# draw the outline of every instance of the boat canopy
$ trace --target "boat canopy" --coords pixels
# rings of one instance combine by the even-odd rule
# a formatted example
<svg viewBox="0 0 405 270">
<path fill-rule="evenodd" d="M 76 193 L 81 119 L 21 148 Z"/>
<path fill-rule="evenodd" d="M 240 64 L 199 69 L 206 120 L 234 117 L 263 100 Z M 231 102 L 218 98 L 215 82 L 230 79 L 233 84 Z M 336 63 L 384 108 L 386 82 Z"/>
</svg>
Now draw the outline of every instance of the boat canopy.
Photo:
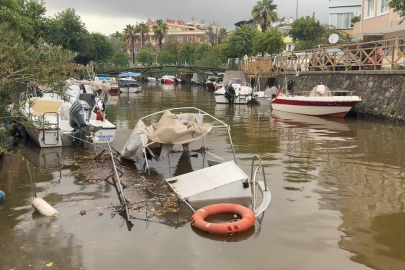
<svg viewBox="0 0 405 270">
<path fill-rule="evenodd" d="M 244 71 L 226 71 L 224 77 L 223 84 L 226 85 L 230 83 L 236 79 L 241 79 L 242 83 L 245 82 L 246 82 L 246 75 Z"/>
<path fill-rule="evenodd" d="M 321 97 L 332 96 L 332 94 L 328 87 L 324 85 L 316 85 L 308 95 L 310 97 Z"/>
<path fill-rule="evenodd" d="M 174 114 L 168 110 L 166 110 L 158 122 L 149 126 L 144 125 L 143 118 L 139 120 L 124 147 L 121 153 L 124 158 L 129 159 L 133 159 L 136 157 L 141 157 L 144 153 L 144 147 L 154 143 L 161 144 L 160 154 L 158 160 L 162 160 L 172 149 L 174 144 L 186 144 L 202 138 L 212 129 L 213 125 L 209 123 L 203 123 L 204 114 L 200 113 L 186 113 Z M 154 156 L 151 150 L 149 153 Z M 153 142 L 148 144 L 148 141 Z"/>
<path fill-rule="evenodd" d="M 129 77 L 127 76 L 134 77 L 138 77 L 142 74 L 139 73 L 127 72 L 126 73 L 122 73 L 118 75 L 121 77 Z"/>
</svg>

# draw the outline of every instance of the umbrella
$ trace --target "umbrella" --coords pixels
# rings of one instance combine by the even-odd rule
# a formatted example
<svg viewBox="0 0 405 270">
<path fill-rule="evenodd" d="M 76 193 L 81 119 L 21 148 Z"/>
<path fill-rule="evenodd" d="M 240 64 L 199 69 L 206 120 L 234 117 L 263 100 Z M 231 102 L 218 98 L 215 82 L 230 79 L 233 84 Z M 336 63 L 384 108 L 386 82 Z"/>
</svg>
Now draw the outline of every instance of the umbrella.
<svg viewBox="0 0 405 270">
<path fill-rule="evenodd" d="M 126 72 L 127 73 L 122 73 L 118 75 L 121 77 L 125 77 L 129 76 L 133 77 L 137 77 L 141 75 L 140 73 Z"/>
</svg>

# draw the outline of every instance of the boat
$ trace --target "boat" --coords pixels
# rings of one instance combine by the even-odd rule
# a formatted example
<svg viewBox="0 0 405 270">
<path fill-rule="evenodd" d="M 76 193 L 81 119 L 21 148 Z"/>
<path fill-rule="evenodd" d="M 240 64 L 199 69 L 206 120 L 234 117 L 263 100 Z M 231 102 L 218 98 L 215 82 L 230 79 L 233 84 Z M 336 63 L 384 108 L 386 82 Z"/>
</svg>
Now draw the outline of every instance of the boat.
<svg viewBox="0 0 405 270">
<path fill-rule="evenodd" d="M 214 84 L 218 77 L 216 76 L 208 76 L 208 77 L 205 83 L 207 87 L 208 90 L 214 90 L 215 88 Z"/>
<path fill-rule="evenodd" d="M 131 82 L 124 82 L 120 84 L 119 89 L 121 93 L 136 93 L 141 92 L 142 88 L 142 85 L 139 83 L 133 81 Z"/>
<path fill-rule="evenodd" d="M 95 82 L 105 83 L 109 83 L 109 87 L 108 92 L 118 92 L 116 91 L 120 88 L 119 87 L 117 80 L 113 77 L 105 76 L 104 77 L 100 76 L 96 76 L 94 79 Z M 96 90 L 98 94 L 101 94 L 103 89 L 101 86 L 102 85 L 98 85 L 97 89 L 93 89 Z"/>
<path fill-rule="evenodd" d="M 183 81 L 175 76 L 169 75 L 165 75 L 163 76 L 159 79 L 162 84 L 181 84 L 182 82 Z"/>
<path fill-rule="evenodd" d="M 204 150 L 202 154 L 204 158 L 201 169 L 190 171 L 165 179 L 168 186 L 176 193 L 177 197 L 192 209 L 201 205 L 206 205 L 213 202 L 218 203 L 238 203 L 247 207 L 251 206 L 256 216 L 260 215 L 269 205 L 271 198 L 271 193 L 266 183 L 264 170 L 261 160 L 257 155 L 253 157 L 250 179 L 238 165 L 230 133 L 229 125 L 209 114 L 195 107 L 183 107 L 159 111 L 139 119 L 136 125 L 121 152 L 123 158 L 129 160 L 142 160 L 143 166 L 147 171 L 151 170 L 148 159 L 153 159 L 159 162 L 169 155 L 175 145 L 182 145 L 183 149 L 181 158 L 186 161 L 190 158 L 190 142 L 195 146 L 196 141 L 202 141 Z M 222 129 L 228 132 L 229 140 L 233 155 L 233 160 L 227 161 L 209 151 L 206 147 L 206 135 L 215 129 Z M 260 205 L 255 204 L 260 196 Z M 259 173 L 262 179 L 258 182 Z"/>
<path fill-rule="evenodd" d="M 84 142 L 103 143 L 112 142 L 115 136 L 116 126 L 106 119 L 104 102 L 91 87 L 94 81 L 84 81 L 68 80 L 63 96 L 53 92 L 43 86 L 39 86 L 35 94 L 30 95 L 24 94 L 20 97 L 20 116 L 32 126 L 26 131 L 33 142 L 42 147 L 54 147 L 69 146 L 73 144 L 81 144 Z M 103 91 L 108 91 L 109 85 L 105 84 Z"/>
<path fill-rule="evenodd" d="M 340 90 L 331 92 L 328 87 L 324 85 L 316 85 L 311 91 L 298 93 L 295 96 L 286 92 L 282 94 L 278 90 L 277 94 L 272 102 L 272 106 L 273 110 L 316 116 L 323 116 L 343 118 L 350 110 L 354 106 L 362 100 L 359 96 L 353 95 L 354 91 L 350 91 Z"/>
<path fill-rule="evenodd" d="M 158 81 L 157 78 L 153 77 L 147 77 L 147 80 L 150 82 L 157 82 Z"/>
<path fill-rule="evenodd" d="M 214 89 L 217 90 L 223 87 L 224 86 L 223 83 L 223 76 L 219 77 L 218 77 L 213 84 L 214 85 Z"/>
<path fill-rule="evenodd" d="M 262 106 L 271 106 L 272 104 L 272 102 L 277 94 L 278 90 L 277 88 L 273 86 L 274 87 L 268 88 L 267 87 L 265 91 L 255 91 L 253 92 L 254 100 L 257 103 Z"/>
<path fill-rule="evenodd" d="M 237 104 L 246 104 L 252 101 L 252 95 L 253 89 L 247 85 L 246 80 L 246 74 L 242 71 L 226 71 L 224 77 L 223 84 L 224 86 L 219 89 L 215 91 L 215 95 L 216 103 L 224 104 L 228 103 Z"/>
</svg>

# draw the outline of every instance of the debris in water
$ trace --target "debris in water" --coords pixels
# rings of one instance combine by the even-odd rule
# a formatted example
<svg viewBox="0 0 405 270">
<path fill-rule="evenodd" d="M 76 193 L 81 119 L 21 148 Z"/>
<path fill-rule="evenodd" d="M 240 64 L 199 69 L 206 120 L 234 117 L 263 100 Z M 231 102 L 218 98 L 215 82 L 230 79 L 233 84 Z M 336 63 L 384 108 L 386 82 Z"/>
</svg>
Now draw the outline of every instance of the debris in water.
<svg viewBox="0 0 405 270">
<path fill-rule="evenodd" d="M 86 211 L 84 210 L 82 210 L 78 213 L 81 215 L 86 215 Z"/>
</svg>

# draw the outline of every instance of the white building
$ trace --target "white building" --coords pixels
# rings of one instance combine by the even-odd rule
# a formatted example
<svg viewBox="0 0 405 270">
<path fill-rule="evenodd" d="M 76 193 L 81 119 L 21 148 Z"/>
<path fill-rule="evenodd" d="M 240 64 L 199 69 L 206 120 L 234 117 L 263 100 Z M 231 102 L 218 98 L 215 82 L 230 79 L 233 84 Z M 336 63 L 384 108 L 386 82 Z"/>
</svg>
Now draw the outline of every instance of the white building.
<svg viewBox="0 0 405 270">
<path fill-rule="evenodd" d="M 355 16 L 359 16 L 361 14 L 362 6 L 362 0 L 329 0 L 329 24 L 339 29 L 343 30 L 347 30 L 348 33 L 352 34 L 353 27 L 353 23 L 351 22 L 351 18 Z"/>
</svg>

